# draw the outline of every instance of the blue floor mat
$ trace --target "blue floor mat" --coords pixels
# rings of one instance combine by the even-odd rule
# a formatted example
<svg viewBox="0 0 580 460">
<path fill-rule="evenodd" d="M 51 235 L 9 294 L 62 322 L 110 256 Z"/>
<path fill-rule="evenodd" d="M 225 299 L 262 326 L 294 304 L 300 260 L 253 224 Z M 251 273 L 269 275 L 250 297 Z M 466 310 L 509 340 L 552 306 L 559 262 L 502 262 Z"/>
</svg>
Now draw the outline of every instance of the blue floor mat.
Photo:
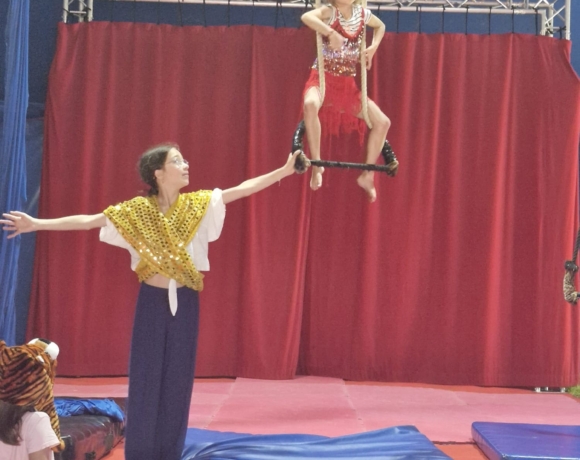
<svg viewBox="0 0 580 460">
<path fill-rule="evenodd" d="M 490 460 L 526 460 L 530 459 L 539 460 L 580 460 L 580 426 L 503 423 L 475 422 L 472 425 L 472 437 L 479 447 Z"/>
<path fill-rule="evenodd" d="M 182 460 L 202 459 L 207 460 L 259 460 L 292 459 L 313 460 L 317 459 L 412 460 L 451 460 L 413 426 L 400 426 L 369 432 L 331 438 L 323 436 L 296 434 L 272 435 L 256 435 L 205 430 L 190 428 L 188 431 Z"/>
</svg>

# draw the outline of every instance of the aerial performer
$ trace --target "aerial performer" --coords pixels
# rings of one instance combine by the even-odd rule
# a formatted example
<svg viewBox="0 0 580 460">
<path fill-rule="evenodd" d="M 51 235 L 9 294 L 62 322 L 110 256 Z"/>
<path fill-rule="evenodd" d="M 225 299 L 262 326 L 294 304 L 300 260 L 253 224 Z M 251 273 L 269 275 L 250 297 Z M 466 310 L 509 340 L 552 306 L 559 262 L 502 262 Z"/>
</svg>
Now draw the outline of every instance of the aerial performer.
<svg viewBox="0 0 580 460">
<path fill-rule="evenodd" d="M 386 166 L 381 168 L 391 177 L 397 174 L 399 163 L 386 137 L 391 123 L 389 119 L 374 102 L 366 98 L 366 71 L 371 68 L 373 57 L 384 35 L 385 24 L 368 9 L 360 5 L 358 0 L 330 0 L 330 4 L 318 7 L 302 15 L 301 19 L 308 27 L 317 32 L 318 55 L 305 86 L 303 110 L 304 120 L 300 122 L 293 138 L 293 151 L 301 149 L 304 132 L 306 132 L 313 167 L 310 184 L 311 190 L 318 190 L 322 184 L 323 166 L 315 166 L 320 157 L 321 125 L 326 133 L 333 135 L 357 131 L 362 145 L 365 133 L 365 122 L 370 127 L 366 148 L 365 166 L 358 169 L 365 169 L 357 179 L 358 185 L 364 189 L 370 202 L 376 201 L 376 190 L 374 184 L 374 171 L 379 168 L 371 168 L 382 153 Z M 372 44 L 366 48 L 365 39 L 366 25 L 374 30 Z M 356 65 L 361 62 L 361 81 L 362 93 L 355 83 Z"/>
</svg>

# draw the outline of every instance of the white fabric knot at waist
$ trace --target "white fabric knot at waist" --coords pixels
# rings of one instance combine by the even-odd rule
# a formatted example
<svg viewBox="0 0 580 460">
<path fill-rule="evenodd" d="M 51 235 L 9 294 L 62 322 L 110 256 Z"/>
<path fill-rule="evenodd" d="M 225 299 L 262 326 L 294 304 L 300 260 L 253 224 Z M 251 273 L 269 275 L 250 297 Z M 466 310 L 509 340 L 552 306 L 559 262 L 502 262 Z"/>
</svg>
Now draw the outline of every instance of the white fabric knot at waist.
<svg viewBox="0 0 580 460">
<path fill-rule="evenodd" d="M 170 279 L 169 281 L 168 292 L 169 304 L 172 315 L 175 316 L 176 314 L 178 304 L 177 297 L 177 287 L 176 280 L 174 279 Z"/>
</svg>

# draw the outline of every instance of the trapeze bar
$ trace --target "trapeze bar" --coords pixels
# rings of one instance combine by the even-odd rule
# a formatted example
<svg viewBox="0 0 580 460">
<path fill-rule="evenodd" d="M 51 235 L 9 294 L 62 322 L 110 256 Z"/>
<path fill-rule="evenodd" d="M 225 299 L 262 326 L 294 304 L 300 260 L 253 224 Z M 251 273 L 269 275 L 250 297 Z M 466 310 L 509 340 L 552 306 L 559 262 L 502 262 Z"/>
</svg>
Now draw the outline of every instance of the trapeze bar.
<svg viewBox="0 0 580 460">
<path fill-rule="evenodd" d="M 357 163 L 341 162 L 337 161 L 315 160 L 310 160 L 310 164 L 313 166 L 322 167 L 338 168 L 351 169 L 358 169 L 362 170 L 377 171 L 388 172 L 392 169 L 387 165 L 365 164 Z"/>
<path fill-rule="evenodd" d="M 371 171 L 390 172 L 392 168 L 387 165 L 366 164 L 360 163 L 354 163 L 334 161 L 318 160 L 308 160 L 305 156 L 301 155 L 297 158 L 295 170 L 300 173 L 304 172 L 310 166 L 336 168 L 351 169 L 355 169 Z"/>
</svg>

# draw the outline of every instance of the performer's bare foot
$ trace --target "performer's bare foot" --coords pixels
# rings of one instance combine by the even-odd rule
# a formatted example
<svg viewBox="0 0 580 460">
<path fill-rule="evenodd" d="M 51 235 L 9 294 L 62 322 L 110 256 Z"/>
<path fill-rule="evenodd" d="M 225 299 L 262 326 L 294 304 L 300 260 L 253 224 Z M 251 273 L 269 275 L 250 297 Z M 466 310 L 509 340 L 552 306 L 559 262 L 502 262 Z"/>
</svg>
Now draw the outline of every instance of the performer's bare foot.
<svg viewBox="0 0 580 460">
<path fill-rule="evenodd" d="M 368 196 L 369 202 L 373 203 L 376 199 L 376 190 L 374 184 L 374 175 L 372 171 L 364 171 L 357 179 L 358 185 L 364 189 Z"/>
<path fill-rule="evenodd" d="M 313 167 L 312 170 L 312 175 L 310 183 L 310 186 L 313 191 L 318 190 L 322 185 L 322 175 L 324 171 L 324 167 Z"/>
</svg>

